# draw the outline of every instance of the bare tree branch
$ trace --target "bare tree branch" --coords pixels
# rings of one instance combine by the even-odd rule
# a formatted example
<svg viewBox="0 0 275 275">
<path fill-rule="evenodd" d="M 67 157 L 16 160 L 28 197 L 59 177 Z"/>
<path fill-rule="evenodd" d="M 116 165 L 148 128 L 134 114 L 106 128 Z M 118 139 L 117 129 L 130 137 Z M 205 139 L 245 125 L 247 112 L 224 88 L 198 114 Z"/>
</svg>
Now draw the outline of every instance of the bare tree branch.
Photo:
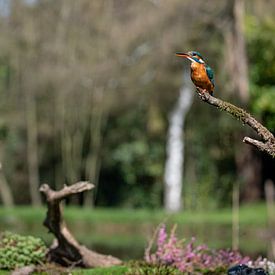
<svg viewBox="0 0 275 275">
<path fill-rule="evenodd" d="M 260 141 L 253 139 L 249 137 L 245 137 L 242 141 L 248 144 L 252 145 L 256 147 L 261 151 L 265 151 L 266 152 L 272 156 L 275 157 L 275 143 L 273 142 L 268 142 L 264 143 Z"/>
<path fill-rule="evenodd" d="M 48 202 L 53 202 L 51 201 L 57 200 L 55 201 L 61 200 L 73 194 L 80 193 L 91 189 L 94 188 L 94 185 L 85 181 L 81 182 L 78 182 L 70 186 L 64 185 L 63 189 L 62 189 L 58 191 L 54 191 L 48 186 L 50 185 L 44 184 L 42 185 L 39 190 L 44 193 Z"/>
<path fill-rule="evenodd" d="M 249 126 L 260 136 L 263 141 L 256 140 L 248 137 L 245 137 L 242 141 L 246 143 L 254 146 L 258 149 L 267 153 L 273 157 L 275 157 L 275 138 L 273 134 L 264 126 L 259 122 L 250 114 L 244 110 L 232 104 L 212 96 L 208 93 L 204 92 L 204 91 L 197 87 L 198 94 L 203 101 L 220 109 L 227 112 L 236 118 L 236 119 L 241 121 Z"/>
</svg>

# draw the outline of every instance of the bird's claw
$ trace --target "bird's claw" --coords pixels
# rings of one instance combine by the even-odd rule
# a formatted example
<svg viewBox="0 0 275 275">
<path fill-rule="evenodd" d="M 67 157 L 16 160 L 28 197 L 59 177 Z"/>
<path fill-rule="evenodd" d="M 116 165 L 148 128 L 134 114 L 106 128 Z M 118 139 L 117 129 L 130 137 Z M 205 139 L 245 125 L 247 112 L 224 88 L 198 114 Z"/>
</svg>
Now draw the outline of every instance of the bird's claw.
<svg viewBox="0 0 275 275">
<path fill-rule="evenodd" d="M 210 95 L 206 89 L 203 89 L 199 87 L 196 87 L 198 94 L 199 95 L 201 99 L 205 101 L 208 100 L 208 99 Z"/>
</svg>

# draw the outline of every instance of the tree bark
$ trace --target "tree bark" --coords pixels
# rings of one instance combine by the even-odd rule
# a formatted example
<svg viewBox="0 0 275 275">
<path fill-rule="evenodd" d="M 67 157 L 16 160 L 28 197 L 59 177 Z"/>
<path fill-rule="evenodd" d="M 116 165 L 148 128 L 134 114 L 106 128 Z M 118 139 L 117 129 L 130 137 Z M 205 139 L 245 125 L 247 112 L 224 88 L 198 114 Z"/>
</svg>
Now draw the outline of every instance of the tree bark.
<svg viewBox="0 0 275 275">
<path fill-rule="evenodd" d="M 184 83 L 180 90 L 180 94 L 176 105 L 171 114 L 169 122 L 168 136 L 167 145 L 167 159 L 165 165 L 164 182 L 165 180 L 165 209 L 170 212 L 177 212 L 181 209 L 182 205 L 182 181 L 184 157 L 184 124 L 186 115 L 191 106 L 193 97 L 193 93 L 191 89 L 188 85 L 186 80 L 188 76 L 184 75 Z"/>
<path fill-rule="evenodd" d="M 79 244 L 67 227 L 63 217 L 61 206 L 61 201 L 71 195 L 80 193 L 94 188 L 93 184 L 86 182 L 79 182 L 70 186 L 64 186 L 62 190 L 56 191 L 52 190 L 47 184 L 43 184 L 40 188 L 40 192 L 44 194 L 46 198 L 48 209 L 46 219 L 44 220 L 44 224 L 49 230 L 49 231 L 55 235 L 56 239 L 50 248 L 48 254 L 49 261 L 52 261 L 60 264 L 64 266 L 98 267 L 104 267 L 121 264 L 122 261 L 112 256 L 103 255 L 90 250 L 84 246 Z"/>
</svg>

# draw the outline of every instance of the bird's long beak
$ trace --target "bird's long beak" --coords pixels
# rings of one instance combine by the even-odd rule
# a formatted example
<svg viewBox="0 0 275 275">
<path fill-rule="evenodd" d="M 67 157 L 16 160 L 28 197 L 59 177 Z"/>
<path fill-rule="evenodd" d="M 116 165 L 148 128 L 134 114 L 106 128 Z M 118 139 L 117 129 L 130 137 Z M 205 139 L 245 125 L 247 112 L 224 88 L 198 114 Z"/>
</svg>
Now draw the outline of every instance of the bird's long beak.
<svg viewBox="0 0 275 275">
<path fill-rule="evenodd" d="M 194 61 L 192 57 L 187 53 L 178 52 L 177 51 L 176 56 L 178 56 L 182 58 L 186 58 L 190 60 L 192 63 Z"/>
<path fill-rule="evenodd" d="M 180 52 L 177 52 L 176 55 L 177 56 L 184 58 L 190 58 L 189 54 Z"/>
</svg>

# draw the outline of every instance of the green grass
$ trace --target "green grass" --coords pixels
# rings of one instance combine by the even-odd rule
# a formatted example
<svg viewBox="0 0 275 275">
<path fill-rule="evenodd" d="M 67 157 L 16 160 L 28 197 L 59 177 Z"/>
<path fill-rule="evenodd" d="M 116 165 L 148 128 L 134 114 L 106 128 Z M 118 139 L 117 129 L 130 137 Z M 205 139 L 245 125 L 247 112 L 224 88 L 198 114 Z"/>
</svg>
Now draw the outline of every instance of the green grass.
<svg viewBox="0 0 275 275">
<path fill-rule="evenodd" d="M 161 210 L 133 209 L 116 209 L 98 208 L 94 209 L 88 208 L 66 207 L 65 212 L 65 218 L 72 222 L 77 221 L 84 221 L 87 223 L 127 223 L 136 224 L 149 222 L 158 223 L 167 220 L 172 223 L 176 223 L 180 224 L 185 223 L 206 223 L 231 224 L 231 209 L 221 209 L 213 211 L 186 211 L 176 214 L 168 214 Z M 14 218 L 18 218 L 24 220 L 24 222 L 43 221 L 46 212 L 46 208 L 35 208 L 28 206 L 22 206 L 8 209 L 0 208 L 0 221 L 5 221 Z M 267 218 L 265 206 L 264 204 L 255 204 L 251 205 L 245 205 L 240 208 L 240 220 L 241 224 L 260 225 L 266 223 Z"/>
<path fill-rule="evenodd" d="M 49 272 L 35 272 L 34 274 L 46 275 L 49 274 L 64 274 L 83 275 L 121 275 L 125 274 L 128 270 L 128 267 L 124 266 L 113 266 L 113 267 L 85 269 L 83 268 L 84 269 L 66 270 L 64 267 L 64 273 L 59 270 L 60 269 L 54 270 L 53 268 L 49 270 L 51 271 Z M 10 271 L 0 270 L 0 275 L 6 275 L 10 274 Z"/>
<path fill-rule="evenodd" d="M 125 260 L 132 259 L 141 259 L 148 240 L 152 235 L 157 225 L 164 222 L 170 225 L 178 223 L 178 236 L 181 238 L 190 238 L 194 236 L 201 242 L 207 243 L 210 247 L 217 248 L 226 248 L 231 246 L 231 238 L 232 216 L 231 209 L 221 209 L 213 211 L 186 211 L 176 214 L 167 214 L 162 210 L 132 209 L 114 209 L 65 207 L 65 219 L 69 227 L 79 242 L 97 251 L 103 253 L 112 254 Z M 16 233 L 31 235 L 38 237 L 42 237 L 49 245 L 53 238 L 52 234 L 48 234 L 47 229 L 42 225 L 46 214 L 46 208 L 33 208 L 29 206 L 21 206 L 15 208 L 5 209 L 0 207 L 0 231 L 9 230 Z M 268 241 L 258 237 L 259 232 L 264 232 L 267 227 L 267 220 L 266 209 L 264 204 L 243 205 L 240 210 L 240 241 L 241 249 L 246 253 L 252 254 L 265 251 L 268 244 Z"/>
<path fill-rule="evenodd" d="M 103 268 L 85 269 L 77 270 L 73 271 L 72 274 L 77 275 L 121 275 L 127 272 L 128 268 L 124 266 L 113 266 L 115 267 Z"/>
</svg>

